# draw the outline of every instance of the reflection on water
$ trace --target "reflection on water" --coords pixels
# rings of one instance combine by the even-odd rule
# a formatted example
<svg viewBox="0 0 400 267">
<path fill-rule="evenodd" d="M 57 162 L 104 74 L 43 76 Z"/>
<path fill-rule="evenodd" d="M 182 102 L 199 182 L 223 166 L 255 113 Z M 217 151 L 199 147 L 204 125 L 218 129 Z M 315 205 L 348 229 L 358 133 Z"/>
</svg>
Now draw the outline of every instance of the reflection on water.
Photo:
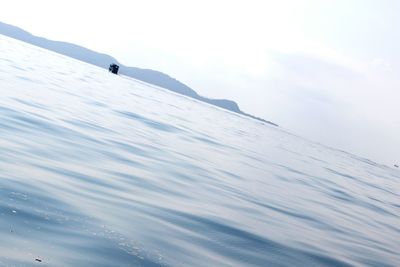
<svg viewBox="0 0 400 267">
<path fill-rule="evenodd" d="M 151 87 L 127 78 L 108 74 L 105 70 L 6 38 L 0 37 L 0 52 L 0 266 L 257 266 L 400 266 L 400 197 L 399 172 L 352 155 L 303 140 L 278 128 L 245 118 L 193 100 Z"/>
</svg>

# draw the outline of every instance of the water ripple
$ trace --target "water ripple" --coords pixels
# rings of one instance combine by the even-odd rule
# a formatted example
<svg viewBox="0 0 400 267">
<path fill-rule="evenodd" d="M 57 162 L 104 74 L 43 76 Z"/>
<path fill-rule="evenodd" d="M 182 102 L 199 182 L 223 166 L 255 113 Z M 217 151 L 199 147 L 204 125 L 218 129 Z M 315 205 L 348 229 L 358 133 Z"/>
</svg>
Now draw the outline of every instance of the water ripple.
<svg viewBox="0 0 400 267">
<path fill-rule="evenodd" d="M 0 104 L 0 266 L 151 266 L 219 266 L 283 266 L 400 266 L 400 204 L 399 171 L 350 154 L 310 142 L 281 130 L 139 82 L 110 74 L 99 68 L 0 36 L 0 79 L 2 91 Z"/>
</svg>

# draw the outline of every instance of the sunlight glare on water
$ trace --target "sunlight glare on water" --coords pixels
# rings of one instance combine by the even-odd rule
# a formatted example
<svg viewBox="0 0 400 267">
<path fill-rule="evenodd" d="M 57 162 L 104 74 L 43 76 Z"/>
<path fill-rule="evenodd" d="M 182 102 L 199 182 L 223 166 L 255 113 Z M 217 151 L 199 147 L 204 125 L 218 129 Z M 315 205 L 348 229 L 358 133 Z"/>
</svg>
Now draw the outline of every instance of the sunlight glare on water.
<svg viewBox="0 0 400 267">
<path fill-rule="evenodd" d="M 109 74 L 106 70 L 4 37 L 0 37 L 0 266 L 192 266 L 400 266 L 400 171 L 355 156 L 308 141 L 275 127 L 124 77 Z"/>
</svg>

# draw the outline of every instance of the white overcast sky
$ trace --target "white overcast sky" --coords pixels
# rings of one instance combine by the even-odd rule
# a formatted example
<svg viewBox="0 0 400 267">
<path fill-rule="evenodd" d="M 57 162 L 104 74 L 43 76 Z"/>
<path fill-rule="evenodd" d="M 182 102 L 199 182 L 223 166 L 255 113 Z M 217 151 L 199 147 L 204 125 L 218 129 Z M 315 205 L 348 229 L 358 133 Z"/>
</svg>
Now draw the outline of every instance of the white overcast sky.
<svg viewBox="0 0 400 267">
<path fill-rule="evenodd" d="M 20 27 L 36 35 L 51 39 L 75 43 L 113 56 L 126 65 L 160 70 L 185 83 L 204 96 L 234 99 L 244 111 L 275 122 L 297 134 L 318 142 L 354 153 L 388 165 L 400 162 L 400 83 L 398 74 L 400 69 L 400 0 L 285 0 L 261 1 L 243 0 L 239 1 L 211 0 L 194 1 L 186 0 L 149 0 L 143 1 L 126 0 L 94 1 L 56 0 L 13 0 L 2 3 L 0 10 L 0 21 Z"/>
</svg>

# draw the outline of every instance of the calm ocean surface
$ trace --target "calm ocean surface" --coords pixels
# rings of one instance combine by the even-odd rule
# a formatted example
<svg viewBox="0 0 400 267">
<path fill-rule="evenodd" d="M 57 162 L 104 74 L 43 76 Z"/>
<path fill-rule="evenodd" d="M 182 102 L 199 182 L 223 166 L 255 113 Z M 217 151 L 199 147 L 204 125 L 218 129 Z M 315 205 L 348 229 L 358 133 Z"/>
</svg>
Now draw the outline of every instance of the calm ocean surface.
<svg viewBox="0 0 400 267">
<path fill-rule="evenodd" d="M 0 35 L 0 266 L 69 266 L 73 267 L 146 266 L 188 266 L 193 267 L 216 266 L 400 266 L 400 171 L 302 139 L 279 128 L 240 116 L 124 77 L 113 75 L 102 69 L 4 37 Z"/>
</svg>

